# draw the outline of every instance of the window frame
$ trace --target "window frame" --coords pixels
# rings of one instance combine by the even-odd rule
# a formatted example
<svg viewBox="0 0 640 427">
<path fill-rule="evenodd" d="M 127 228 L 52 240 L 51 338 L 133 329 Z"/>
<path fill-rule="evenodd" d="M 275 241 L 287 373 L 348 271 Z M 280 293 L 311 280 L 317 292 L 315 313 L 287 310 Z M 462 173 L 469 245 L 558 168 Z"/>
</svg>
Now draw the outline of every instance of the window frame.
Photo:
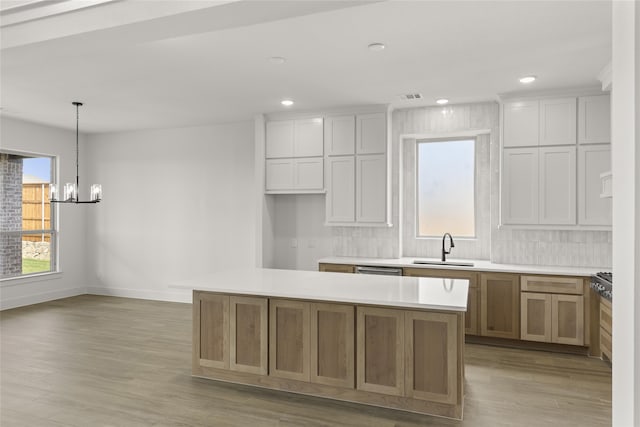
<svg viewBox="0 0 640 427">
<path fill-rule="evenodd" d="M 0 284 L 5 285 L 12 284 L 16 284 L 43 277 L 60 274 L 59 265 L 59 236 L 58 207 L 56 203 L 50 204 L 50 229 L 43 229 L 12 231 L 4 231 L 0 230 L 0 234 L 5 235 L 20 235 L 22 240 L 22 236 L 29 235 L 33 235 L 50 234 L 50 239 L 49 255 L 50 265 L 50 270 L 2 277 L 0 277 Z M 7 149 L 1 149 L 0 153 L 5 154 L 33 158 L 48 158 L 51 160 L 50 183 L 56 182 L 58 171 L 59 156 L 51 154 L 40 153 Z"/>
<path fill-rule="evenodd" d="M 478 135 L 450 135 L 452 136 L 441 137 L 415 138 L 414 167 L 414 179 L 415 191 L 414 198 L 415 204 L 414 239 L 427 240 L 441 239 L 443 236 L 433 235 L 420 235 L 419 231 L 420 219 L 420 200 L 419 196 L 420 192 L 419 173 L 419 149 L 421 144 L 450 142 L 461 141 L 473 141 L 473 169 L 472 173 L 473 179 L 473 236 L 455 236 L 457 240 L 475 240 L 479 237 L 477 227 L 478 223 L 477 212 L 477 151 Z"/>
</svg>

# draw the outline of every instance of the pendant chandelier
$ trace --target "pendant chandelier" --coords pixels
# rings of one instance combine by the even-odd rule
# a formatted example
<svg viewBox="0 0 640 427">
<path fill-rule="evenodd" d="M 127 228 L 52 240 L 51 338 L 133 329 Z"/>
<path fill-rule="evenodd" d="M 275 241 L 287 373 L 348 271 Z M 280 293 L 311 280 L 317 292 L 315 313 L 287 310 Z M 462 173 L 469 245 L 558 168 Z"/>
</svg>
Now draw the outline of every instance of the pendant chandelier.
<svg viewBox="0 0 640 427">
<path fill-rule="evenodd" d="M 55 203 L 73 203 L 77 204 L 82 203 L 97 203 L 101 201 L 102 197 L 102 189 L 100 184 L 92 184 L 90 188 L 90 200 L 86 201 L 79 200 L 79 118 L 79 107 L 83 105 L 81 102 L 71 102 L 76 108 L 76 179 L 75 183 L 65 183 L 63 190 L 63 194 L 61 199 L 58 199 L 59 189 L 57 184 L 50 184 L 50 193 L 49 191 L 50 202 Z"/>
</svg>

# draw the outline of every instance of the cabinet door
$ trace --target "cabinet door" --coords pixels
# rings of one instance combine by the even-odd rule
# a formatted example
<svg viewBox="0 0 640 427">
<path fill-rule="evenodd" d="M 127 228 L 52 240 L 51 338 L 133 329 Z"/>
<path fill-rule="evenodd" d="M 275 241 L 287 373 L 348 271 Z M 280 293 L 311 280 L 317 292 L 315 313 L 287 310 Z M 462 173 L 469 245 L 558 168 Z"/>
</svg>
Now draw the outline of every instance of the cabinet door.
<svg viewBox="0 0 640 427">
<path fill-rule="evenodd" d="M 327 155 L 331 156 L 340 155 L 350 155 L 355 154 L 355 137 L 356 131 L 355 120 L 355 116 L 351 115 L 341 116 L 329 117 L 325 119 L 325 130 L 324 134 L 325 140 L 325 148 Z"/>
<path fill-rule="evenodd" d="M 405 371 L 405 396 L 413 398 L 452 404 L 456 403 L 458 385 L 456 379 L 458 351 L 457 333 L 458 323 L 458 315 L 429 312 L 419 312 L 407 311 L 405 315 L 405 336 L 406 348 Z"/>
<path fill-rule="evenodd" d="M 294 121 L 274 121 L 266 123 L 266 148 L 265 152 L 266 158 L 273 158 L 294 157 Z"/>
<path fill-rule="evenodd" d="M 230 364 L 230 370 L 266 375 L 268 371 L 267 355 L 268 333 L 268 298 L 244 297 L 230 296 L 230 335 L 231 339 Z"/>
<path fill-rule="evenodd" d="M 404 312 L 400 310 L 386 309 L 370 307 L 357 307 L 357 343 L 356 347 L 357 361 L 357 388 L 360 390 L 400 396 L 404 394 Z"/>
<path fill-rule="evenodd" d="M 508 338 L 519 339 L 520 331 L 519 321 L 520 317 L 520 303 L 519 276 L 514 274 L 498 274 L 482 273 L 480 276 L 480 305 L 481 335 L 502 338 Z"/>
<path fill-rule="evenodd" d="M 339 387 L 355 388 L 355 309 L 353 305 L 338 304 L 312 303 L 310 315 L 311 323 L 310 332 L 311 336 L 310 343 L 311 366 L 310 377 L 312 382 Z"/>
<path fill-rule="evenodd" d="M 327 157 L 327 186 L 326 209 L 326 218 L 327 222 L 355 222 L 355 160 L 354 156 Z"/>
<path fill-rule="evenodd" d="M 539 152 L 539 177 L 540 181 L 539 194 L 539 224 L 576 224 L 576 147 L 540 147 Z"/>
<path fill-rule="evenodd" d="M 576 144 L 576 98 L 572 97 L 567 98 L 549 99 L 540 101 L 539 142 L 539 146 L 556 145 L 567 145 Z"/>
<path fill-rule="evenodd" d="M 508 102 L 503 104 L 503 147 L 509 147 L 538 146 L 539 120 L 539 101 L 518 101 L 516 102 Z"/>
<path fill-rule="evenodd" d="M 538 148 L 528 148 L 518 149 L 503 149 L 502 199 L 502 223 L 507 224 L 538 224 L 538 189 L 539 183 Z"/>
<path fill-rule="evenodd" d="M 465 335 L 478 335 L 478 294 L 477 273 L 468 271 L 438 269 L 418 268 L 403 268 L 403 276 L 419 277 L 456 278 L 469 280 L 469 290 L 468 295 L 467 310 L 465 314 Z"/>
<path fill-rule="evenodd" d="M 584 345 L 584 297 L 576 295 L 564 295 L 558 294 L 552 296 L 552 306 L 551 310 L 552 316 L 552 342 L 561 344 L 580 345 Z"/>
<path fill-rule="evenodd" d="M 578 150 L 578 220 L 579 224 L 590 225 L 612 225 L 612 211 L 611 198 L 600 198 L 601 187 L 602 189 L 600 174 L 611 171 L 611 148 L 610 144 L 601 144 L 597 145 L 592 145 L 580 146 Z"/>
<path fill-rule="evenodd" d="M 294 144 L 293 155 L 296 157 L 304 157 L 323 156 L 323 122 L 322 118 L 312 118 L 314 119 L 298 120 L 294 121 Z"/>
<path fill-rule="evenodd" d="M 581 144 L 606 143 L 611 143 L 611 124 L 610 97 L 607 93 L 603 95 L 587 96 L 578 98 L 578 142 Z"/>
<path fill-rule="evenodd" d="M 386 157 L 383 153 L 376 155 L 364 155 L 356 156 L 356 221 L 366 223 L 382 223 L 386 221 L 387 181 L 386 176 Z"/>
<path fill-rule="evenodd" d="M 366 114 L 358 115 L 356 119 L 357 126 L 356 137 L 356 154 L 382 154 L 386 152 L 387 139 L 386 124 L 386 113 L 374 113 L 372 114 Z"/>
<path fill-rule="evenodd" d="M 303 159 L 294 159 L 294 189 L 305 190 L 320 190 L 324 187 L 323 172 L 323 158 L 305 158 Z"/>
<path fill-rule="evenodd" d="M 194 292 L 193 302 L 194 306 L 193 327 L 193 347 L 194 367 L 199 366 L 223 369 L 229 369 L 229 297 L 224 295 L 212 294 L 204 292 Z"/>
<path fill-rule="evenodd" d="M 467 310 L 464 317 L 465 321 L 465 335 L 479 335 L 478 320 L 478 288 L 474 287 L 470 287 L 468 294 Z"/>
<path fill-rule="evenodd" d="M 269 375 L 289 379 L 304 381 L 310 381 L 309 367 L 310 363 L 309 354 L 309 339 L 310 325 L 309 320 L 310 308 L 309 303 L 298 301 L 271 299 L 269 303 Z"/>
<path fill-rule="evenodd" d="M 529 293 L 523 292 L 521 295 L 521 339 L 530 341 L 551 342 L 552 317 L 551 314 L 551 294 Z"/>
<path fill-rule="evenodd" d="M 265 188 L 267 191 L 282 190 L 290 190 L 294 188 L 294 163 L 293 159 L 267 159 L 265 165 Z"/>
</svg>

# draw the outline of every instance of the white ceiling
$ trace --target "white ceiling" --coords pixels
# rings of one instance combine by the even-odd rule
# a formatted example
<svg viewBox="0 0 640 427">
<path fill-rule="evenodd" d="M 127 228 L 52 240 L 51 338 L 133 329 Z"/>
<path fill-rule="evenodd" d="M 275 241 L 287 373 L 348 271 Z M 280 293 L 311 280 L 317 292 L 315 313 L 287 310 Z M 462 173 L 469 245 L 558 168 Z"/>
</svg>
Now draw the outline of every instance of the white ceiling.
<svg viewBox="0 0 640 427">
<path fill-rule="evenodd" d="M 516 78 L 531 73 L 540 78 L 526 90 L 597 85 L 597 74 L 611 58 L 611 1 L 404 1 L 360 2 L 302 0 L 298 1 L 171 1 L 157 2 L 123 1 L 107 2 L 94 7 L 2 27 L 0 98 L 3 114 L 56 126 L 74 128 L 76 120 L 71 101 L 85 102 L 80 118 L 81 131 L 99 132 L 187 126 L 252 119 L 255 114 L 284 111 L 279 101 L 286 97 L 296 101 L 291 111 L 314 110 L 366 104 L 391 104 L 399 108 L 420 105 L 434 105 L 436 98 L 445 97 L 456 103 L 492 100 L 498 94 L 524 90 Z M 399 94 L 419 92 L 425 97 L 424 102 L 400 101 Z M 378 53 L 367 49 L 368 43 L 383 42 L 388 48 Z M 267 60 L 273 56 L 284 56 L 288 62 L 278 66 Z M 165 5 L 154 10 L 150 3 Z"/>
</svg>

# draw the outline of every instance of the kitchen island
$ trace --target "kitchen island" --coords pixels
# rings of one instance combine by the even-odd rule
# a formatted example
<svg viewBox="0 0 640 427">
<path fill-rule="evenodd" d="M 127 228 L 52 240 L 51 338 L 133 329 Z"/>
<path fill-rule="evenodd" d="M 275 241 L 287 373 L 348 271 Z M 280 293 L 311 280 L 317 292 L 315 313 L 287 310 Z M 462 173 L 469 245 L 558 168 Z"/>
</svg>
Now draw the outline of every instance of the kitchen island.
<svg viewBox="0 0 640 427">
<path fill-rule="evenodd" d="M 467 302 L 468 280 L 450 279 L 361 275 L 266 269 L 248 269 L 218 273 L 181 283 L 179 287 L 193 289 L 193 349 L 192 372 L 194 376 L 334 399 L 461 419 L 463 406 L 463 384 L 464 314 Z"/>
</svg>

